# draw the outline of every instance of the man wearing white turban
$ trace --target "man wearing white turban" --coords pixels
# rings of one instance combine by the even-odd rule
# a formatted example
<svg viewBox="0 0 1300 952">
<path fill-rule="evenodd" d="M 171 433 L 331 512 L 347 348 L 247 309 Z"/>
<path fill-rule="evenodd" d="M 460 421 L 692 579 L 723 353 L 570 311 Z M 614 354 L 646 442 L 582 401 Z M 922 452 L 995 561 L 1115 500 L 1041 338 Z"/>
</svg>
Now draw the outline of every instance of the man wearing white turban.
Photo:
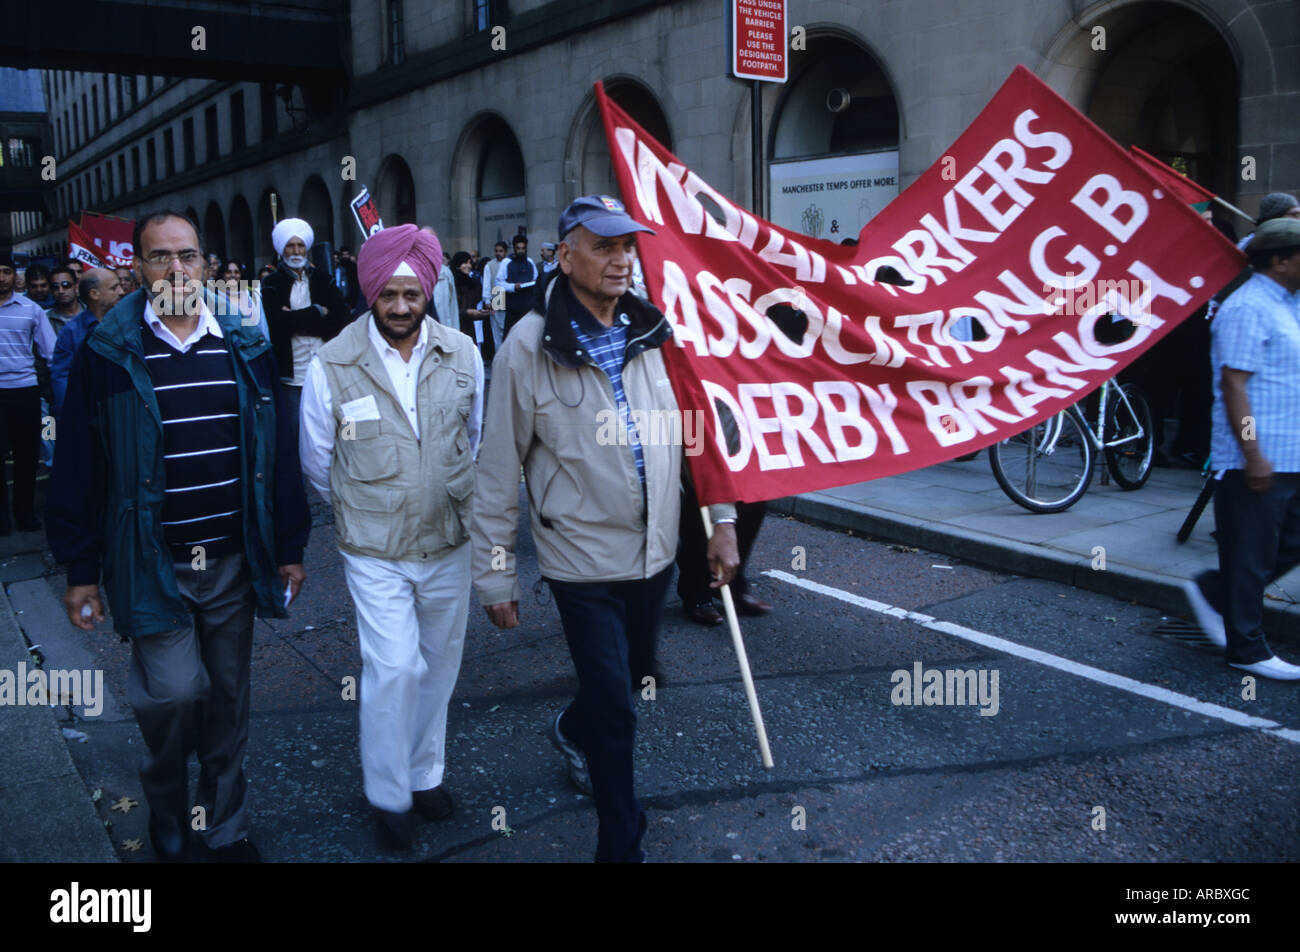
<svg viewBox="0 0 1300 952">
<path fill-rule="evenodd" d="M 334 338 L 351 321 L 351 314 L 340 292 L 328 274 L 313 267 L 307 257 L 314 240 L 314 232 L 310 224 L 299 218 L 285 218 L 272 230 L 272 243 L 280 260 L 275 271 L 262 285 L 263 305 L 274 355 L 285 388 L 284 401 L 293 425 L 293 437 L 297 440 L 299 409 L 307 368 L 315 354 L 325 342 Z"/>
</svg>

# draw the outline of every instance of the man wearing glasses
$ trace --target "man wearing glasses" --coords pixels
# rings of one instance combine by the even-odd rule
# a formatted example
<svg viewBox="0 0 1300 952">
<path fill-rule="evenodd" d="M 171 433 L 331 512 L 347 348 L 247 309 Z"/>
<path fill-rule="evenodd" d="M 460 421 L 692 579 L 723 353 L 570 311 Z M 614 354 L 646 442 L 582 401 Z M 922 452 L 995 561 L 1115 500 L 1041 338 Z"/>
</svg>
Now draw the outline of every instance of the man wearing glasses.
<svg viewBox="0 0 1300 952">
<path fill-rule="evenodd" d="M 125 294 L 115 271 L 107 269 L 92 269 L 79 280 L 77 295 L 86 308 L 69 322 L 58 332 L 50 369 L 52 397 L 51 405 L 56 418 L 60 415 L 72 362 L 83 341 L 102 318 Z"/>
<path fill-rule="evenodd" d="M 65 324 L 81 313 L 82 308 L 78 298 L 77 290 L 79 277 L 67 263 L 55 267 L 51 274 L 51 287 L 54 304 L 45 313 L 56 336 Z"/>
<path fill-rule="evenodd" d="M 194 223 L 178 212 L 162 211 L 139 219 L 133 241 L 144 285 L 105 314 L 74 358 L 63 406 L 48 514 L 50 547 L 67 572 L 66 610 L 73 625 L 88 631 L 105 618 L 98 587 L 101 571 L 116 631 L 133 643 L 126 693 L 149 751 L 139 773 L 150 812 L 149 832 L 156 854 L 165 861 L 185 858 L 190 830 L 197 830 L 208 857 L 222 861 L 258 861 L 259 855 L 249 839 L 243 759 L 248 737 L 250 663 L 254 614 L 284 618 L 305 577 L 301 560 L 310 525 L 296 448 L 281 408 L 279 379 L 265 336 L 196 285 L 206 268 Z M 201 768 L 196 807 L 190 808 L 186 757 L 196 745 Z"/>
<path fill-rule="evenodd" d="M 37 531 L 41 526 L 35 514 L 34 494 L 41 425 L 40 399 L 33 348 L 47 362 L 52 355 L 55 336 L 43 311 L 24 295 L 15 292 L 16 270 L 11 256 L 4 254 L 0 256 L 0 343 L 0 466 L 8 449 L 13 451 L 13 524 L 10 520 L 7 488 L 0 472 L 0 535 L 10 535 L 14 523 L 22 531 Z"/>
</svg>

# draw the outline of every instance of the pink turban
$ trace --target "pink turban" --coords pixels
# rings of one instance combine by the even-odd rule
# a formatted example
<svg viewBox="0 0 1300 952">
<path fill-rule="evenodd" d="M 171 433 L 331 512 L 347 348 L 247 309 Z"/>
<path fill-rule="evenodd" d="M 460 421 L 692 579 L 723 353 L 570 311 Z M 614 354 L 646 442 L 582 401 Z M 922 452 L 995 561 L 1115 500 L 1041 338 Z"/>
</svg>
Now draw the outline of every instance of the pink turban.
<svg viewBox="0 0 1300 952">
<path fill-rule="evenodd" d="M 411 224 L 404 224 L 383 229 L 363 243 L 358 254 L 357 265 L 359 282 L 368 307 L 372 306 L 392 277 L 405 264 L 418 280 L 426 297 L 431 297 L 442 262 L 442 250 L 438 238 L 429 230 L 422 230 Z"/>
</svg>

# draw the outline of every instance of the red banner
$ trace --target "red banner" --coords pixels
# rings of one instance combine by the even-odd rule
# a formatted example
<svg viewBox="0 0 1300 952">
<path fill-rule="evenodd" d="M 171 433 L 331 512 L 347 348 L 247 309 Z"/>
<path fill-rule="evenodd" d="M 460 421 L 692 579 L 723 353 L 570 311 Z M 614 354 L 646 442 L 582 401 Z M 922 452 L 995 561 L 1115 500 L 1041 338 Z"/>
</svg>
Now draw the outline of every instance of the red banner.
<svg viewBox="0 0 1300 952">
<path fill-rule="evenodd" d="M 69 259 L 83 262 L 86 268 L 103 268 L 105 265 L 91 239 L 82 228 L 73 222 L 68 222 L 68 248 L 67 255 Z"/>
<path fill-rule="evenodd" d="M 1125 151 L 1026 69 L 1018 66 L 978 118 L 932 167 L 863 229 L 855 248 L 812 239 L 755 218 L 702 181 L 596 89 L 618 181 L 630 215 L 657 231 L 638 240 L 651 295 L 673 324 L 675 341 L 664 349 L 674 389 L 683 411 L 699 411 L 704 452 L 689 456 L 700 502 L 756 501 L 882 477 L 938 463 L 1012 436 L 1078 400 L 1136 358 L 1238 273 L 1244 258 L 1222 235 L 1130 159 Z M 1097 324 L 1110 325 L 1113 315 L 1130 320 L 1131 335 L 1116 344 Z"/>
<path fill-rule="evenodd" d="M 1178 171 L 1136 146 L 1130 146 L 1129 153 L 1138 163 L 1169 191 L 1186 203 L 1193 204 L 1209 201 L 1215 198 L 1214 194 Z"/>
<path fill-rule="evenodd" d="M 133 259 L 132 244 L 134 221 L 84 211 L 81 216 L 80 228 L 93 246 L 92 250 L 96 256 L 113 267 L 131 267 Z"/>
</svg>

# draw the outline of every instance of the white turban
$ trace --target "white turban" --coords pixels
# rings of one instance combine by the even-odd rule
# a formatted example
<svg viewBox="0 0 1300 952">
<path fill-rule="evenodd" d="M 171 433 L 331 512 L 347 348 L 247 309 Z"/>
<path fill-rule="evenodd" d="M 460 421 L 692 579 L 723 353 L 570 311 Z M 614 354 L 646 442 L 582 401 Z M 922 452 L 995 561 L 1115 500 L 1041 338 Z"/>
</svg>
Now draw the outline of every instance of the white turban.
<svg viewBox="0 0 1300 952">
<path fill-rule="evenodd" d="M 314 242 L 314 232 L 312 228 L 306 221 L 296 218 L 287 218 L 280 221 L 274 228 L 272 234 L 272 242 L 277 255 L 283 255 L 284 249 L 290 240 L 296 237 L 304 242 L 309 252 Z"/>
</svg>

